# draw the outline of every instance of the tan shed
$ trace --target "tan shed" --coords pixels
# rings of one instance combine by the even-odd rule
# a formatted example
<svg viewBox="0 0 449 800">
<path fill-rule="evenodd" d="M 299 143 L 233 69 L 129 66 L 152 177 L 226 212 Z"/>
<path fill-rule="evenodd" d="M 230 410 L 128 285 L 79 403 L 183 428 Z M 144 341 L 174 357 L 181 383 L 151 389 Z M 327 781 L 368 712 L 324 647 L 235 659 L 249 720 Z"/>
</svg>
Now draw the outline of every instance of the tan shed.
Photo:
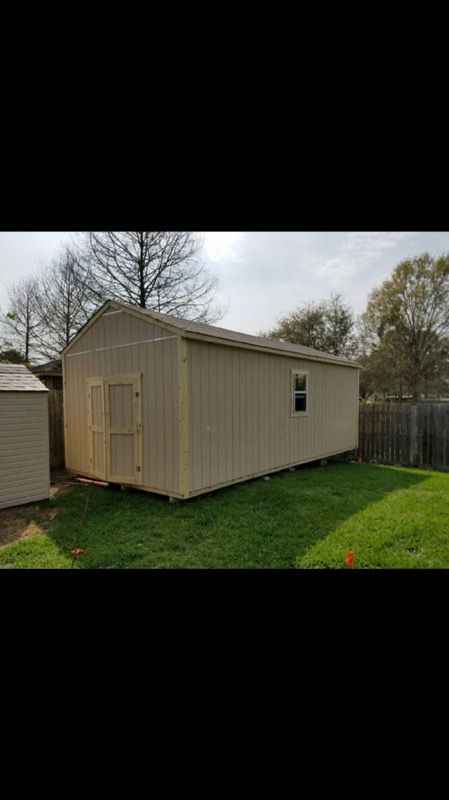
<svg viewBox="0 0 449 800">
<path fill-rule="evenodd" d="M 184 499 L 243 480 L 354 449 L 358 442 L 358 366 L 352 362 L 302 346 L 260 338 L 145 310 L 123 303 L 107 301 L 63 351 L 66 467 L 69 471 Z"/>
<path fill-rule="evenodd" d="M 50 492 L 48 409 L 48 390 L 25 366 L 19 365 L 0 364 L 0 508 L 38 501 L 49 497 Z"/>
</svg>

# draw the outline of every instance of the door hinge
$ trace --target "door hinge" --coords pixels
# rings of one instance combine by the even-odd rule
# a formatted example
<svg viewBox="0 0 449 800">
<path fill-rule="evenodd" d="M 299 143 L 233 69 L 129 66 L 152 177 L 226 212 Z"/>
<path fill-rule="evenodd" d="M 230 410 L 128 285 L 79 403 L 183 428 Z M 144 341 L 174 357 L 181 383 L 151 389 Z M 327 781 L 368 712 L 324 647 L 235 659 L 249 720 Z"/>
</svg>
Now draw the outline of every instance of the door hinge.
<svg viewBox="0 0 449 800">
<path fill-rule="evenodd" d="M 140 392 L 136 392 L 135 395 L 136 399 L 137 398 L 140 396 Z"/>
<path fill-rule="evenodd" d="M 141 467 L 139 466 L 137 466 L 136 469 L 137 472 L 140 472 L 141 471 Z"/>
</svg>

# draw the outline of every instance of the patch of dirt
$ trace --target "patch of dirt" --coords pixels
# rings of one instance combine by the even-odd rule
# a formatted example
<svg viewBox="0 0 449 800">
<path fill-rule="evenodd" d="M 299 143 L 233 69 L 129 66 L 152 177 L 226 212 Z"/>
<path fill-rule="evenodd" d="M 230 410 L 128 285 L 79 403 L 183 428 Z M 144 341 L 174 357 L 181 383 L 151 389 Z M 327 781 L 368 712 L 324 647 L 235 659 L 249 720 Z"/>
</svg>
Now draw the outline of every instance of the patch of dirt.
<svg viewBox="0 0 449 800">
<path fill-rule="evenodd" d="M 54 514 L 54 510 L 50 509 L 42 509 L 37 505 L 29 505 L 25 506 L 13 507 L 0 510 L 0 547 L 22 538 L 28 538 L 44 531 L 43 525 L 49 521 L 49 517 Z"/>
<path fill-rule="evenodd" d="M 74 478 L 71 474 L 64 472 L 59 473 L 52 473 L 51 477 L 50 496 L 52 498 L 66 491 L 73 486 Z"/>
<path fill-rule="evenodd" d="M 38 504 L 28 504 L 0 509 L 0 547 L 20 539 L 27 538 L 45 532 L 46 527 L 54 520 L 58 513 L 56 508 L 44 508 Z M 67 473 L 59 473 L 52 476 L 50 495 L 53 498 L 71 488 L 70 477 Z"/>
</svg>

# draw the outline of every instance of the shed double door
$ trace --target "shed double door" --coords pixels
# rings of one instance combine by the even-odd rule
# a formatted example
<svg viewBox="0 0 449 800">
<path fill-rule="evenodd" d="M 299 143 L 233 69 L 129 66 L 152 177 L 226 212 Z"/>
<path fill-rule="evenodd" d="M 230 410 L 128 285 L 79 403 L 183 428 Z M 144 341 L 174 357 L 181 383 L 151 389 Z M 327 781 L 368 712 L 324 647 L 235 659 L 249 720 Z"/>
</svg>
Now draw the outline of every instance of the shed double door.
<svg viewBox="0 0 449 800">
<path fill-rule="evenodd" d="M 96 476 L 112 482 L 123 483 L 142 484 L 141 445 L 141 382 L 140 375 L 124 375 L 105 378 L 88 378 L 88 425 L 90 472 Z"/>
</svg>

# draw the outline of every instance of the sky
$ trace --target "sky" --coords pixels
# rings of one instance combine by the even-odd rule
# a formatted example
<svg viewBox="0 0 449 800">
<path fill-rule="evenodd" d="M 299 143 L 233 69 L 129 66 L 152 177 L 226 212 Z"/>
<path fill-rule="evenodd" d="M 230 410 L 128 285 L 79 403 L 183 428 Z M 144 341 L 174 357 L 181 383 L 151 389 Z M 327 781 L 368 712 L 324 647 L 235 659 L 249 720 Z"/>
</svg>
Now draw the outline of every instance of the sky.
<svg viewBox="0 0 449 800">
<path fill-rule="evenodd" d="M 249 333 L 257 333 L 272 326 L 279 317 L 305 302 L 322 300 L 332 292 L 339 292 L 358 314 L 364 310 L 369 291 L 380 284 L 402 259 L 427 251 L 434 255 L 449 252 L 449 232 L 199 232 L 204 242 L 203 259 L 210 271 L 219 277 L 218 301 L 225 313 L 218 325 Z M 41 266 L 57 256 L 60 246 L 71 241 L 76 234 L 60 232 L 0 232 L 0 310 L 6 310 L 8 285 L 23 277 L 37 273 Z"/>
</svg>

